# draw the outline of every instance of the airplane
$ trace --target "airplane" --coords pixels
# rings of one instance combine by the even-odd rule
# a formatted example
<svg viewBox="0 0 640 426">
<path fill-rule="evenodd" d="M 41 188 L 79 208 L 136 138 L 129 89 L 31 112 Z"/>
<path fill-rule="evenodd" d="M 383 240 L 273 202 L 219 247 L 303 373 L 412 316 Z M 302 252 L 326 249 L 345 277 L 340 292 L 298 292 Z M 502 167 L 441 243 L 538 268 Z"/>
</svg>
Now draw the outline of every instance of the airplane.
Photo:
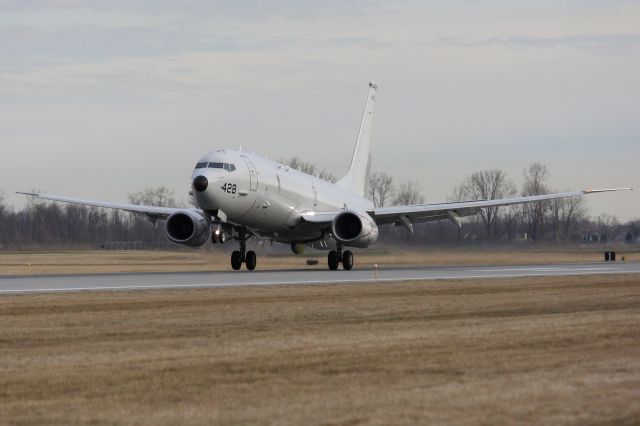
<svg viewBox="0 0 640 426">
<path fill-rule="evenodd" d="M 210 241 L 215 244 L 233 240 L 238 241 L 239 249 L 231 252 L 231 269 L 240 270 L 243 263 L 248 270 L 255 270 L 257 259 L 255 251 L 247 251 L 246 242 L 251 236 L 291 245 L 292 252 L 300 254 L 305 246 L 328 250 L 327 261 L 329 270 L 337 270 L 341 264 L 344 270 L 352 270 L 355 256 L 348 248 L 365 248 L 376 242 L 379 234 L 378 227 L 384 224 L 403 226 L 412 233 L 414 223 L 442 220 L 450 220 L 460 228 L 463 217 L 475 215 L 483 208 L 502 206 L 581 196 L 589 194 L 632 189 L 628 188 L 617 188 L 568 192 L 500 199 L 378 207 L 365 197 L 369 171 L 375 105 L 378 85 L 369 81 L 369 91 L 349 169 L 341 179 L 333 183 L 294 169 L 288 166 L 241 150 L 223 149 L 208 153 L 198 160 L 191 176 L 191 194 L 197 207 L 191 208 L 174 208 L 116 203 L 82 199 L 39 193 L 17 192 L 21 194 L 41 199 L 121 210 L 147 215 L 152 221 L 165 220 L 164 232 L 167 239 L 176 244 L 197 248 Z"/>
</svg>

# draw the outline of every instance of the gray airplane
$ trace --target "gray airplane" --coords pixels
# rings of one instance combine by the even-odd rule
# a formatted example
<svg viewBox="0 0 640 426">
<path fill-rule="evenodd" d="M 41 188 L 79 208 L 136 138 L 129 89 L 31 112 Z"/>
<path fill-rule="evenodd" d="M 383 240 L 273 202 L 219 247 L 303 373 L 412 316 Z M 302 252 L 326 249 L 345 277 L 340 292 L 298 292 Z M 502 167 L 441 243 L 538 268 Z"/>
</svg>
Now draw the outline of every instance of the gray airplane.
<svg viewBox="0 0 640 426">
<path fill-rule="evenodd" d="M 328 268 L 335 271 L 341 263 L 344 270 L 351 270 L 354 262 L 353 252 L 344 248 L 352 247 L 365 248 L 377 241 L 379 225 L 394 223 L 413 233 L 413 223 L 441 220 L 450 220 L 460 228 L 462 217 L 475 215 L 483 208 L 502 206 L 579 196 L 595 193 L 631 189 L 625 188 L 578 191 L 504 199 L 382 207 L 375 207 L 371 201 L 365 198 L 365 188 L 368 179 L 374 111 L 377 85 L 370 81 L 367 100 L 350 167 L 346 175 L 335 183 L 295 170 L 286 165 L 237 150 L 227 149 L 210 152 L 198 161 L 192 173 L 192 195 L 198 208 L 174 208 L 114 203 L 35 193 L 19 193 L 41 199 L 123 210 L 147 215 L 153 220 L 165 220 L 165 235 L 171 242 L 192 247 L 200 247 L 209 241 L 216 244 L 236 239 L 240 248 L 231 254 L 231 265 L 234 270 L 240 269 L 243 263 L 249 271 L 256 267 L 256 252 L 246 250 L 246 240 L 253 236 L 292 245 L 293 252 L 299 255 L 305 246 L 328 250 Z"/>
</svg>

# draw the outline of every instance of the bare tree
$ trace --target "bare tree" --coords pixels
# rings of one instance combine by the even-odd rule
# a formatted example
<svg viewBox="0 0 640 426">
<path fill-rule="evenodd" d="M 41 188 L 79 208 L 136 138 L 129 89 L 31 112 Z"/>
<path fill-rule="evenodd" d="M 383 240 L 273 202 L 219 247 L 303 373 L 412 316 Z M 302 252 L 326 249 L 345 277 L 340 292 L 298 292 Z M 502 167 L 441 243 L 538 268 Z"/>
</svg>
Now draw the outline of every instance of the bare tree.
<svg viewBox="0 0 640 426">
<path fill-rule="evenodd" d="M 304 161 L 298 157 L 295 156 L 288 160 L 284 159 L 279 160 L 280 163 L 285 164 L 292 168 L 300 171 L 304 173 L 316 176 L 321 179 L 331 182 L 335 182 L 337 180 L 336 177 L 325 169 L 320 169 L 313 163 Z"/>
<path fill-rule="evenodd" d="M 393 201 L 393 205 L 411 205 L 420 204 L 424 203 L 424 197 L 419 193 L 417 181 L 409 179 L 405 183 L 401 183 L 399 188 Z"/>
<path fill-rule="evenodd" d="M 4 202 L 4 192 L 0 191 L 0 218 L 5 215 L 4 214 L 6 209 Z"/>
<path fill-rule="evenodd" d="M 369 179 L 368 196 L 373 202 L 375 207 L 383 207 L 388 199 L 393 193 L 393 180 L 392 176 L 384 172 L 373 172 Z"/>
<path fill-rule="evenodd" d="M 171 207 L 176 207 L 177 203 L 174 197 L 174 192 L 166 186 L 161 186 L 156 188 L 147 187 L 142 191 L 130 193 L 128 197 L 130 202 L 133 204 L 139 204 L 152 206 Z"/>
<path fill-rule="evenodd" d="M 518 224 L 520 221 L 522 213 L 520 206 L 514 205 L 505 207 L 500 215 L 501 220 L 503 225 L 502 227 L 504 232 L 500 234 L 501 237 L 505 232 L 509 241 L 513 240 L 516 236 Z"/>
<path fill-rule="evenodd" d="M 333 174 L 328 171 L 324 169 L 323 169 L 317 174 L 318 178 L 319 178 L 329 182 L 333 183 L 337 181 L 337 179 Z"/>
<path fill-rule="evenodd" d="M 468 176 L 464 182 L 455 189 L 454 196 L 457 201 L 472 200 L 488 200 L 512 197 L 516 194 L 516 188 L 512 181 L 508 179 L 504 171 L 495 169 L 481 171 L 475 172 Z M 497 220 L 500 207 L 481 208 L 479 212 L 484 228 L 485 234 L 487 238 L 497 237 Z"/>
<path fill-rule="evenodd" d="M 622 227 L 616 216 L 607 214 L 600 214 L 596 219 L 597 233 L 599 236 L 600 242 L 605 243 L 614 238 L 622 231 Z"/>
<path fill-rule="evenodd" d="M 557 242 L 568 241 L 578 222 L 584 218 L 586 211 L 584 199 L 580 197 L 565 198 L 552 200 L 548 203 L 549 210 L 550 224 L 552 229 L 553 237 Z"/>
<path fill-rule="evenodd" d="M 523 171 L 524 181 L 522 196 L 527 196 L 540 195 L 550 192 L 546 182 L 549 176 L 548 170 L 545 165 L 536 162 L 531 164 L 528 168 Z M 545 234 L 545 217 L 549 208 L 549 202 L 541 202 L 522 204 L 523 217 L 527 223 L 531 238 L 535 240 L 543 239 Z"/>
<path fill-rule="evenodd" d="M 634 221 L 629 222 L 628 227 L 629 227 L 629 231 L 632 235 L 634 240 L 640 237 L 640 220 L 632 220 Z"/>
</svg>

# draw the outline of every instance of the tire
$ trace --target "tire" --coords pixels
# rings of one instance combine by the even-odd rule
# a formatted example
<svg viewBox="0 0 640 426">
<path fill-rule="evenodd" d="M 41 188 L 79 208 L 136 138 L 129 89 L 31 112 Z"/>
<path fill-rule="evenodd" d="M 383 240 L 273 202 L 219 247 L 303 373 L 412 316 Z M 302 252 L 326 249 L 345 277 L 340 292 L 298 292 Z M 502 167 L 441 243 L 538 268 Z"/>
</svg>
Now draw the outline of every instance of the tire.
<svg viewBox="0 0 640 426">
<path fill-rule="evenodd" d="M 231 255 L 231 265 L 234 270 L 238 270 L 241 268 L 242 264 L 242 256 L 240 252 L 241 251 L 233 251 Z"/>
<path fill-rule="evenodd" d="M 344 251 L 342 257 L 342 262 L 344 270 L 351 270 L 353 267 L 353 261 L 354 257 L 352 252 L 350 251 Z"/>
<path fill-rule="evenodd" d="M 253 251 L 249 251 L 246 253 L 245 260 L 245 264 L 247 269 L 251 271 L 255 269 L 257 262 L 257 256 L 255 252 Z"/>
<path fill-rule="evenodd" d="M 338 261 L 338 257 L 337 252 L 332 250 L 328 254 L 328 265 L 330 270 L 337 270 L 339 262 Z"/>
</svg>

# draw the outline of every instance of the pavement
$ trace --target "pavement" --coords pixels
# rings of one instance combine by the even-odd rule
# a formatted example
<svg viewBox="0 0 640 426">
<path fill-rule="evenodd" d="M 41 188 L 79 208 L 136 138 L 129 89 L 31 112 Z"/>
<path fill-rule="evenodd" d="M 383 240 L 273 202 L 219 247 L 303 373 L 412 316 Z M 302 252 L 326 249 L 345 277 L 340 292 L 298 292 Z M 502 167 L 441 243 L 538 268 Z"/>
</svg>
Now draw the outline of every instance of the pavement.
<svg viewBox="0 0 640 426">
<path fill-rule="evenodd" d="M 432 266 L 408 268 L 404 267 L 379 269 L 355 269 L 351 271 L 307 270 L 303 269 L 287 270 L 172 273 L 119 273 L 111 274 L 12 276 L 0 277 L 0 294 L 25 293 L 40 293 L 70 291 L 124 290 L 196 288 L 261 285 L 303 285 L 378 282 L 418 280 L 504 278 L 540 276 L 556 276 L 610 274 L 640 274 L 640 262 L 621 262 L 617 263 L 594 263 L 547 265 L 481 266 L 471 266 L 442 267 Z"/>
</svg>

